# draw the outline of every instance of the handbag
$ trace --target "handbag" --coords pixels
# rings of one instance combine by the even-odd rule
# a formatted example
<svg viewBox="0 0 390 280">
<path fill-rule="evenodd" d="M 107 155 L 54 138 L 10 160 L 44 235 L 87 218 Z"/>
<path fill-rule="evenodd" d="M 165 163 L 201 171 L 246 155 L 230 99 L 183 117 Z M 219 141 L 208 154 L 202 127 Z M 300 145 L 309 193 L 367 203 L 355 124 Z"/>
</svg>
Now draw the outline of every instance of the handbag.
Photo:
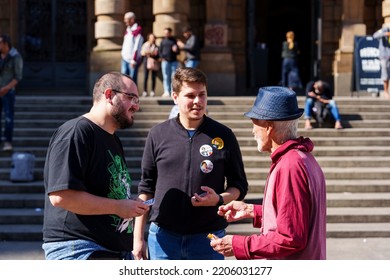
<svg viewBox="0 0 390 280">
<path fill-rule="evenodd" d="M 147 63 L 146 67 L 148 70 L 157 71 L 160 69 L 160 65 L 159 61 L 149 56 L 147 58 Z"/>
</svg>

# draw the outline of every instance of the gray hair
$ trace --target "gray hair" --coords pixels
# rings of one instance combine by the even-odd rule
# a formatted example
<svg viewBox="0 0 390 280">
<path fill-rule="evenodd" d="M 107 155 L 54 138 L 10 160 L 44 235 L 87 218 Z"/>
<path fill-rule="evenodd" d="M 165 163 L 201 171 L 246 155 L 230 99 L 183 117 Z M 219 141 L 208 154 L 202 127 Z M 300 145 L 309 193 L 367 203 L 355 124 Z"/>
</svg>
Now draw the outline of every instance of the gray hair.
<svg viewBox="0 0 390 280">
<path fill-rule="evenodd" d="M 295 120 L 281 121 L 272 121 L 273 126 L 276 132 L 275 135 L 274 141 L 279 144 L 282 144 L 291 139 L 293 139 L 297 138 L 298 125 L 299 119 L 293 119 Z"/>
<path fill-rule="evenodd" d="M 125 12 L 124 18 L 126 19 L 130 19 L 134 18 L 135 20 L 136 17 L 134 12 L 127 12 L 126 14 Z"/>
</svg>

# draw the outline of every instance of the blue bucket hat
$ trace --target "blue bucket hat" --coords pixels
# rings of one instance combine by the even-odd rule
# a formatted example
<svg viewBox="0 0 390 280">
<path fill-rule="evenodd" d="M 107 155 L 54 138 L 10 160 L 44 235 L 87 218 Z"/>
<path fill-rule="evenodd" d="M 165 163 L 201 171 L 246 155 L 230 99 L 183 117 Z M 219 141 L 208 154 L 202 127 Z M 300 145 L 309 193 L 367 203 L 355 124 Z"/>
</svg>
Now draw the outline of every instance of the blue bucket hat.
<svg viewBox="0 0 390 280">
<path fill-rule="evenodd" d="M 251 110 L 243 115 L 247 117 L 253 119 L 275 121 L 283 121 L 296 119 L 302 116 L 304 110 L 299 108 L 297 102 L 296 93 L 286 87 L 271 86 L 269 87 L 264 87 L 259 89 L 257 97 Z"/>
</svg>

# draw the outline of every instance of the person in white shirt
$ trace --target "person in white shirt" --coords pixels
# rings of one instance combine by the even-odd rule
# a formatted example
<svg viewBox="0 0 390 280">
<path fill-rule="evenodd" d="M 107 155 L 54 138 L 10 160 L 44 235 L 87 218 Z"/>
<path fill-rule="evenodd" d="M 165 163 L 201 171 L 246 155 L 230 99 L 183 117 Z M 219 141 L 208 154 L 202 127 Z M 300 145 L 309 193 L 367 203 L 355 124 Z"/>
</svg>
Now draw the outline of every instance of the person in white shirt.
<svg viewBox="0 0 390 280">
<path fill-rule="evenodd" d="M 124 22 L 126 26 L 126 29 L 123 42 L 121 54 L 122 55 L 121 68 L 121 73 L 125 74 L 130 76 L 137 85 L 137 77 L 139 65 L 143 64 L 142 63 L 142 59 L 141 50 L 144 39 L 142 35 L 142 29 L 140 25 L 136 21 L 136 15 L 132 12 L 127 12 L 124 16 Z"/>
</svg>

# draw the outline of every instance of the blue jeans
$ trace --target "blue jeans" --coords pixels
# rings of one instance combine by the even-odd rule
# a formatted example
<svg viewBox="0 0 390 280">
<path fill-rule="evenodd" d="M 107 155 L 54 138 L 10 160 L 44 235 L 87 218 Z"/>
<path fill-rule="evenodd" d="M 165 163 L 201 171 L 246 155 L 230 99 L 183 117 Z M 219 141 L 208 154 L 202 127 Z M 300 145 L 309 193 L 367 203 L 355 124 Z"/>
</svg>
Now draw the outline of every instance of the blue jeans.
<svg viewBox="0 0 390 280">
<path fill-rule="evenodd" d="M 185 63 L 185 67 L 192 68 L 196 68 L 198 66 L 199 62 L 199 60 L 196 60 L 192 59 L 190 60 L 186 60 Z"/>
<path fill-rule="evenodd" d="M 133 81 L 137 84 L 137 80 L 138 72 L 139 65 L 137 63 L 134 68 L 126 61 L 122 59 L 121 64 L 121 73 L 124 74 L 129 75 Z"/>
<path fill-rule="evenodd" d="M 164 92 L 167 92 L 171 94 L 171 89 L 172 91 L 171 85 L 172 77 L 174 74 L 178 66 L 178 62 L 177 61 L 169 62 L 165 60 L 163 60 L 161 64 L 161 68 L 163 77 L 163 84 Z"/>
<path fill-rule="evenodd" d="M 326 105 L 328 109 L 329 108 L 332 115 L 336 121 L 341 121 L 339 111 L 336 103 L 335 100 L 330 100 L 330 102 Z M 314 100 L 311 98 L 306 98 L 304 111 L 305 119 L 311 119 L 313 106 L 314 106 Z"/>
<path fill-rule="evenodd" d="M 45 260 L 86 260 L 93 252 L 98 251 L 107 251 L 111 252 L 111 251 L 100 245 L 88 240 L 84 240 L 78 239 L 79 240 L 74 240 L 55 242 L 43 243 L 42 247 L 45 253 Z M 128 257 L 127 259 L 131 259 L 131 255 L 129 251 Z"/>
<path fill-rule="evenodd" d="M 282 61 L 282 75 L 281 86 L 286 87 L 300 87 L 299 71 L 298 69 L 297 60 L 293 58 L 284 58 Z"/>
<path fill-rule="evenodd" d="M 179 234 L 163 229 L 154 223 L 150 223 L 148 241 L 149 258 L 152 260 L 223 260 L 224 256 L 213 250 L 210 245 L 210 241 L 207 237 L 208 233 L 194 234 Z M 225 234 L 225 230 L 211 232 L 219 237 L 223 237 Z"/>
<path fill-rule="evenodd" d="M 15 94 L 15 90 L 13 89 L 7 92 L 7 94 L 0 98 L 0 118 L 2 114 L 2 110 L 4 110 L 5 122 L 4 120 L 5 125 L 4 134 L 5 141 L 10 142 L 12 142 L 13 137 L 14 121 L 14 116 Z M 0 122 L 0 135 L 1 133 L 1 120 Z"/>
</svg>

